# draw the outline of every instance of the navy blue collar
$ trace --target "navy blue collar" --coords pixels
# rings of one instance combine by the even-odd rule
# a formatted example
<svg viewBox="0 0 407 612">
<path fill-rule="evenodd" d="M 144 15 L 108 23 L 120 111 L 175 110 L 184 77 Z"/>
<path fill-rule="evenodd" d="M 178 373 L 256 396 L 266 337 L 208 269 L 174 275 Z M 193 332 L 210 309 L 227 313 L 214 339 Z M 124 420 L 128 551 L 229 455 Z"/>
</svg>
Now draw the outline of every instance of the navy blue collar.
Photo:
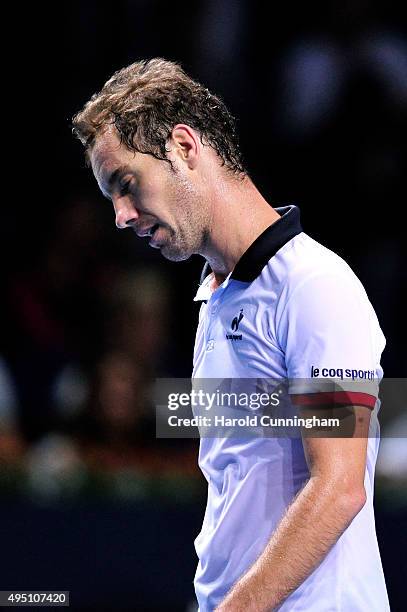
<svg viewBox="0 0 407 612">
<path fill-rule="evenodd" d="M 251 282 L 257 278 L 268 261 L 288 242 L 295 236 L 303 231 L 300 222 L 300 211 L 298 207 L 293 205 L 276 208 L 274 209 L 282 216 L 260 234 L 243 254 L 237 263 L 231 275 L 231 279 L 246 282 Z M 200 284 L 210 272 L 210 268 L 208 262 L 206 262 L 201 275 Z"/>
</svg>

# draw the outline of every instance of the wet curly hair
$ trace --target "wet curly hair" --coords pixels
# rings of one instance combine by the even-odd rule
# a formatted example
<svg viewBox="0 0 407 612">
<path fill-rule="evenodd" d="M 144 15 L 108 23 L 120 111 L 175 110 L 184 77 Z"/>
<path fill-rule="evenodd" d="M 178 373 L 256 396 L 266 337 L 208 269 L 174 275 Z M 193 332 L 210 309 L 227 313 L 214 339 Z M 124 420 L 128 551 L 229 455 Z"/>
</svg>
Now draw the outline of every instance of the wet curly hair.
<svg viewBox="0 0 407 612">
<path fill-rule="evenodd" d="M 98 134 L 102 133 L 110 125 L 114 125 L 122 142 L 130 150 L 151 155 L 157 159 L 169 162 L 166 144 L 176 123 L 185 123 L 199 133 L 202 144 L 211 146 L 216 152 L 225 168 L 237 176 L 244 177 L 247 173 L 244 167 L 239 145 L 236 128 L 236 121 L 221 99 L 186 74 L 179 64 L 160 58 L 153 58 L 136 62 L 116 72 L 105 84 L 100 92 L 94 94 L 81 111 L 73 117 L 73 132 L 85 146 L 87 158 Z"/>
</svg>

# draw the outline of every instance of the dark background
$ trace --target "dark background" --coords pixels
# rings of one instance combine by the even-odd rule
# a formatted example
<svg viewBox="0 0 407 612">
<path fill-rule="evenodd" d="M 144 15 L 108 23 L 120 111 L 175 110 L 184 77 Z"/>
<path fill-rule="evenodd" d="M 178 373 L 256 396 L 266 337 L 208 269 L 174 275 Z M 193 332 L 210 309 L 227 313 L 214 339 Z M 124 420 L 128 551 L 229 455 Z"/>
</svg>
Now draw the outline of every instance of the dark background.
<svg viewBox="0 0 407 612">
<path fill-rule="evenodd" d="M 407 46 L 400 8 L 393 2 L 373 4 L 364 1 L 290 4 L 277 9 L 265 2 L 237 0 L 172 3 L 154 0 L 104 2 L 75 0 L 55 8 L 18 6 L 11 28 L 15 38 L 9 55 L 16 57 L 6 95 L 5 127 L 12 127 L 13 137 L 2 142 L 14 178 L 3 177 L 11 191 L 3 206 L 2 240 L 4 251 L 2 338 L 0 353 L 0 482 L 3 555 L 1 589 L 70 589 L 73 605 L 142 610 L 183 609 L 193 600 L 192 581 L 195 568 L 193 541 L 199 530 L 205 502 L 205 486 L 196 466 L 196 443 L 156 440 L 149 387 L 156 376 L 189 376 L 198 307 L 193 301 L 203 262 L 198 256 L 180 264 L 168 262 L 131 233 L 117 231 L 111 207 L 98 191 L 91 172 L 85 166 L 81 145 L 70 134 L 70 119 L 114 71 L 138 59 L 160 56 L 181 62 L 186 71 L 221 96 L 238 119 L 241 146 L 249 173 L 266 199 L 275 207 L 291 203 L 300 206 L 304 231 L 339 254 L 354 268 L 375 308 L 388 343 L 381 359 L 386 377 L 405 377 L 405 211 L 406 201 L 405 160 L 407 85 Z M 377 530 L 393 611 L 406 606 L 403 582 L 407 503 L 406 439 L 386 438 L 377 470 L 376 505 Z M 406 433 L 405 415 L 388 427 Z"/>
</svg>

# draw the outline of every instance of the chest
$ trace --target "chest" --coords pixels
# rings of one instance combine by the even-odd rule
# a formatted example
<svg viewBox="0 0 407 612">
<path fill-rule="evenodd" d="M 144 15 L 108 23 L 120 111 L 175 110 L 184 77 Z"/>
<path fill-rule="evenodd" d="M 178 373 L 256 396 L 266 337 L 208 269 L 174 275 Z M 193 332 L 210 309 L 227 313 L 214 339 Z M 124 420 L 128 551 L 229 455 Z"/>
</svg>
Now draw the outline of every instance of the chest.
<svg viewBox="0 0 407 612">
<path fill-rule="evenodd" d="M 273 297 L 269 293 L 252 295 L 247 291 L 230 289 L 229 291 L 217 292 L 205 303 L 201 306 L 194 350 L 194 378 L 217 378 L 221 377 L 236 378 L 270 378 L 284 376 L 286 371 L 283 351 L 279 348 L 276 336 Z"/>
</svg>

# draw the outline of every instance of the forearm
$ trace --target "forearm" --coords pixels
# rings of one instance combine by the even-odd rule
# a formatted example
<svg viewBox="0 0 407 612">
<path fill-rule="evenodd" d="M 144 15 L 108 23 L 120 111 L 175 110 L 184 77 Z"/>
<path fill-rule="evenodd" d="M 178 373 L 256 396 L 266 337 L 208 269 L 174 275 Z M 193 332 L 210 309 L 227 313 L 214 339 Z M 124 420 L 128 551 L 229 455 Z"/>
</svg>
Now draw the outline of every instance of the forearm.
<svg viewBox="0 0 407 612">
<path fill-rule="evenodd" d="M 244 576 L 238 581 L 218 608 L 216 612 L 263 612 L 272 610 L 277 606 L 306 579 L 321 562 L 328 552 L 362 507 L 364 503 L 364 491 L 341 489 L 339 484 L 319 478 L 311 478 L 290 506 L 260 557 Z"/>
</svg>

